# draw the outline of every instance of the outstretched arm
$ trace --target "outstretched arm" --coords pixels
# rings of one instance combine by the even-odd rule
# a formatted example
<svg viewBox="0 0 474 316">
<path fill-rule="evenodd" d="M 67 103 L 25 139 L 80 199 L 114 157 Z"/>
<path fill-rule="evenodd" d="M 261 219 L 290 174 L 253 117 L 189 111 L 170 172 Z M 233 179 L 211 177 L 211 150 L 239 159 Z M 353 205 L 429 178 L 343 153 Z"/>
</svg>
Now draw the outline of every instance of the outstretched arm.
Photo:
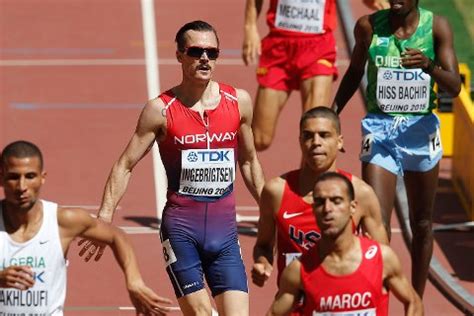
<svg viewBox="0 0 474 316">
<path fill-rule="evenodd" d="M 363 16 L 358 20 L 354 29 L 355 45 L 351 57 L 351 61 L 348 69 L 345 74 L 337 91 L 333 104 L 333 108 L 338 114 L 342 112 L 342 110 L 358 88 L 365 71 L 365 66 L 368 56 L 368 48 L 369 48 L 372 35 L 372 28 L 370 23 L 369 16 Z"/>
<path fill-rule="evenodd" d="M 143 109 L 140 115 L 134 134 L 118 160 L 113 166 L 106 183 L 99 213 L 99 217 L 107 222 L 111 222 L 116 208 L 118 204 L 125 192 L 131 177 L 132 171 L 135 166 L 148 152 L 151 148 L 155 140 L 159 138 L 166 124 L 166 120 L 162 113 L 164 106 L 163 102 L 159 99 L 155 99 L 148 102 Z"/>
<path fill-rule="evenodd" d="M 261 46 L 260 37 L 258 31 L 257 20 L 262 8 L 263 0 L 247 0 L 245 8 L 244 34 L 244 38 L 242 52 L 242 57 L 245 65 L 254 64 L 258 61 L 258 57 L 261 53 Z"/>
<path fill-rule="evenodd" d="M 399 301 L 403 303 L 405 307 L 405 315 L 410 316 L 419 316 L 423 315 L 423 306 L 421 300 L 405 276 L 403 275 L 401 265 L 399 259 L 390 247 L 385 245 L 381 245 L 384 267 L 383 273 L 384 275 L 384 284 L 389 288 Z"/>
<path fill-rule="evenodd" d="M 303 289 L 302 286 L 302 282 L 300 272 L 301 266 L 301 262 L 298 260 L 293 260 L 285 269 L 280 280 L 279 289 L 277 294 L 269 310 L 266 315 L 268 316 L 287 315 L 292 309 L 294 305 L 299 298 Z"/>
<path fill-rule="evenodd" d="M 270 276 L 273 269 L 273 265 L 276 230 L 276 225 L 274 217 L 280 206 L 283 191 L 283 187 L 281 178 L 277 178 L 269 181 L 264 186 L 259 204 L 259 217 L 257 239 L 253 251 L 254 263 L 252 269 L 252 282 L 258 286 L 263 286 Z"/>
<path fill-rule="evenodd" d="M 131 300 L 138 312 L 154 315 L 164 315 L 171 310 L 166 305 L 172 302 L 168 299 L 160 297 L 152 290 L 146 286 L 141 276 L 133 249 L 129 241 L 126 237 L 123 231 L 111 225 L 93 217 L 86 211 L 79 209 L 64 209 L 60 208 L 58 211 L 58 222 L 60 229 L 60 233 L 63 250 L 66 253 L 69 246 L 73 239 L 78 236 L 107 244 L 112 248 L 114 255 L 124 274 L 127 287 Z"/>
<path fill-rule="evenodd" d="M 239 132 L 239 138 L 238 159 L 241 172 L 245 183 L 248 189 L 258 204 L 264 183 L 264 178 L 263 171 L 259 162 L 254 144 L 254 140 L 251 125 L 253 115 L 251 98 L 245 90 L 237 89 L 237 95 L 241 120 Z"/>
<path fill-rule="evenodd" d="M 122 154 L 113 166 L 106 183 L 103 194 L 102 201 L 98 216 L 107 222 L 112 222 L 114 213 L 118 204 L 125 192 L 132 174 L 132 171 L 135 166 L 148 152 L 151 148 L 155 140 L 159 138 L 162 134 L 167 121 L 162 113 L 165 104 L 159 99 L 155 99 L 149 101 L 142 110 L 134 134 Z M 83 245 L 82 249 L 79 254 L 81 256 L 86 253 L 85 260 L 87 263 L 95 254 L 95 260 L 99 261 L 105 249 L 102 244 L 83 239 L 79 241 L 79 246 Z"/>
</svg>

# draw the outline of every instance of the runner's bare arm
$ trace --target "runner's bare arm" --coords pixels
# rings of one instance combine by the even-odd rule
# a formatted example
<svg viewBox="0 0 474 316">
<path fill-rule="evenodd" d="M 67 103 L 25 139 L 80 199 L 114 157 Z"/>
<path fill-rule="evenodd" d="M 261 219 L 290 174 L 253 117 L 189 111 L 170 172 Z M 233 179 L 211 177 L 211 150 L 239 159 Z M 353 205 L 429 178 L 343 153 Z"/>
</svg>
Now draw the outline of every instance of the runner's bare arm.
<svg viewBox="0 0 474 316">
<path fill-rule="evenodd" d="M 148 152 L 151 148 L 155 140 L 160 137 L 166 125 L 166 119 L 162 112 L 164 105 L 161 99 L 152 99 L 144 107 L 141 113 L 135 130 L 130 141 L 121 155 L 113 166 L 106 183 L 99 213 L 99 217 L 109 222 L 113 220 L 113 215 L 118 204 L 125 192 L 134 167 Z"/>
<path fill-rule="evenodd" d="M 351 57 L 351 61 L 348 69 L 345 74 L 337 91 L 333 104 L 333 109 L 339 114 L 353 95 L 359 86 L 365 71 L 365 66 L 368 56 L 368 48 L 369 48 L 372 35 L 372 28 L 370 23 L 369 16 L 362 16 L 357 22 L 354 29 L 355 45 Z"/>
<path fill-rule="evenodd" d="M 252 269 L 252 279 L 253 283 L 259 286 L 263 286 L 270 276 L 273 269 L 273 258 L 276 235 L 276 228 L 275 215 L 280 207 L 284 185 L 284 181 L 280 177 L 269 180 L 265 185 L 262 191 L 262 195 L 260 199 L 259 206 L 260 211 L 259 216 L 257 239 L 253 251 L 254 263 Z"/>
<path fill-rule="evenodd" d="M 251 125 L 252 119 L 252 102 L 249 94 L 245 90 L 237 89 L 237 93 L 239 108 L 241 119 L 239 134 L 238 160 L 240 168 L 245 184 L 254 198 L 258 203 L 264 183 L 264 177 L 262 169 L 256 153 Z"/>
<path fill-rule="evenodd" d="M 356 198 L 358 202 L 356 211 L 361 212 L 361 222 L 363 231 L 369 234 L 371 238 L 382 244 L 389 244 L 388 236 L 382 220 L 381 207 L 377 197 L 371 186 L 366 183 L 361 179 L 354 176 L 353 181 Z"/>
<path fill-rule="evenodd" d="M 171 309 L 163 305 L 171 304 L 171 300 L 160 297 L 152 290 L 146 286 L 141 276 L 133 249 L 124 232 L 117 228 L 105 222 L 93 217 L 87 212 L 81 209 L 58 208 L 58 223 L 60 230 L 60 235 L 64 253 L 67 253 L 67 249 L 74 238 L 78 236 L 89 239 L 109 245 L 112 249 L 115 257 L 123 272 L 126 280 L 126 284 L 131 300 L 138 312 L 145 313 L 152 315 L 165 315 Z"/>
<path fill-rule="evenodd" d="M 242 57 L 245 65 L 254 64 L 258 61 L 258 57 L 261 53 L 261 46 L 260 37 L 258 32 L 258 28 L 257 21 L 262 8 L 263 0 L 247 0 L 245 8 L 244 33 L 244 38 L 242 52 Z"/>
<path fill-rule="evenodd" d="M 293 260 L 284 270 L 281 277 L 278 292 L 269 310 L 266 315 L 268 316 L 287 315 L 292 309 L 295 303 L 299 298 L 303 289 L 300 271 L 301 267 L 301 262 L 298 260 Z"/>
<path fill-rule="evenodd" d="M 423 315 L 423 306 L 421 300 L 413 288 L 408 280 L 403 274 L 400 262 L 394 251 L 389 246 L 381 245 L 384 266 L 383 273 L 384 284 L 389 288 L 399 301 L 403 303 L 405 307 L 405 315 L 410 316 L 419 316 Z"/>
</svg>

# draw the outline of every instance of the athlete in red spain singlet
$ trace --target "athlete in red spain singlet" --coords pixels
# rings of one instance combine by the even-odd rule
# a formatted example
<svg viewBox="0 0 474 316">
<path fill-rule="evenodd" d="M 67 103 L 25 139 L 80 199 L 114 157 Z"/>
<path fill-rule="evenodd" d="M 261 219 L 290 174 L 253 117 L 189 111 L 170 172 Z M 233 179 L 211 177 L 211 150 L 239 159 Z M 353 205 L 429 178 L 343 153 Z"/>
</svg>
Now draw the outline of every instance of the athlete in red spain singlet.
<svg viewBox="0 0 474 316">
<path fill-rule="evenodd" d="M 273 270 L 273 256 L 275 244 L 277 249 L 278 279 L 285 266 L 301 253 L 311 248 L 319 237 L 320 232 L 312 213 L 312 191 L 317 177 L 321 174 L 328 171 L 337 171 L 346 176 L 356 186 L 356 194 L 361 203 L 358 207 L 358 211 L 353 220 L 355 226 L 360 226 L 375 239 L 381 242 L 387 242 L 387 237 L 383 227 L 378 202 L 371 188 L 360 179 L 346 172 L 336 169 L 336 157 L 343 144 L 339 119 L 335 112 L 325 107 L 316 107 L 303 114 L 300 123 L 300 146 L 302 151 L 303 163 L 302 168 L 270 180 L 265 184 L 260 202 L 260 215 L 257 239 L 254 249 L 254 264 L 252 270 L 252 278 L 254 283 L 259 286 L 263 286 Z"/>
<path fill-rule="evenodd" d="M 256 98 L 254 119 L 252 124 L 254 128 L 255 142 L 257 150 L 264 150 L 270 146 L 274 136 L 275 128 L 280 112 L 293 90 L 300 90 L 301 94 L 303 112 L 317 106 L 326 106 L 330 103 L 332 83 L 337 76 L 336 59 L 336 43 L 334 33 L 337 21 L 336 10 L 336 0 L 309 1 L 305 0 L 271 0 L 266 18 L 270 33 L 261 41 L 258 33 L 257 20 L 262 8 L 263 0 L 247 0 L 245 15 L 245 27 L 243 49 L 243 60 L 246 65 L 256 63 L 258 57 L 257 80 L 259 85 Z M 380 0 L 364 0 L 366 4 L 373 8 L 380 8 L 384 2 Z"/>
<path fill-rule="evenodd" d="M 133 168 L 143 158 L 154 142 L 158 142 L 161 156 L 166 172 L 168 181 L 167 202 L 163 211 L 160 233 L 166 269 L 176 294 L 183 315 L 212 314 L 212 307 L 204 283 L 206 279 L 220 315 L 247 316 L 249 311 L 247 278 L 239 246 L 236 222 L 235 200 L 233 188 L 238 163 L 245 183 L 255 199 L 259 200 L 264 181 L 261 167 L 256 155 L 251 127 L 252 115 L 252 104 L 248 92 L 211 80 L 219 53 L 219 42 L 216 32 L 212 26 L 202 21 L 194 21 L 184 25 L 176 35 L 177 48 L 176 57 L 181 66 L 183 78 L 181 83 L 146 104 L 141 114 L 135 133 L 122 155 L 114 166 L 107 182 L 99 216 L 110 222 L 118 202 L 124 193 Z"/>
<path fill-rule="evenodd" d="M 405 307 L 405 315 L 423 315 L 423 307 L 420 299 L 402 272 L 401 265 L 396 255 L 389 246 L 353 234 L 352 217 L 358 212 L 354 186 L 346 177 L 336 172 L 327 172 L 317 178 L 313 192 L 313 212 L 321 232 L 321 238 L 312 249 L 307 252 L 298 260 L 293 260 L 283 272 L 278 293 L 266 316 L 287 315 L 298 301 L 299 297 L 304 293 L 305 303 L 303 315 L 320 316 L 326 315 L 343 316 L 358 314 L 370 316 L 387 315 L 385 290 L 390 289 Z"/>
</svg>

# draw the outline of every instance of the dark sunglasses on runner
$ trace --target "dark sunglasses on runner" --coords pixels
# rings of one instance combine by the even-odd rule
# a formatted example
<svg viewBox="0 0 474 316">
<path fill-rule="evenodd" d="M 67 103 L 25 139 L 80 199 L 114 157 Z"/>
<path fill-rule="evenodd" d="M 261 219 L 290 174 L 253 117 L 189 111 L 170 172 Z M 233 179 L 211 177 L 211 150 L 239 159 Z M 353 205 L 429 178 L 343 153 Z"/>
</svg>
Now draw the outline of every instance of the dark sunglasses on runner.
<svg viewBox="0 0 474 316">
<path fill-rule="evenodd" d="M 203 54 L 205 52 L 207 56 L 210 60 L 214 60 L 218 58 L 219 54 L 219 48 L 210 47 L 204 48 L 203 47 L 191 46 L 192 47 L 187 47 L 185 50 L 186 55 L 193 58 L 200 58 Z"/>
</svg>

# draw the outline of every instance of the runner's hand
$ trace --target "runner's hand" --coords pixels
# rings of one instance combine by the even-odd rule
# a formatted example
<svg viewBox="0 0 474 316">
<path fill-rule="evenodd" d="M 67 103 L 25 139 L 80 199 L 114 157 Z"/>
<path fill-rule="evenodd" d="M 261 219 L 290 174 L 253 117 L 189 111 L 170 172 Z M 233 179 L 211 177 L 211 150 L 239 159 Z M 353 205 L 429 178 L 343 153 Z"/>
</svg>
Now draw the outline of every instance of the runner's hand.
<svg viewBox="0 0 474 316">
<path fill-rule="evenodd" d="M 261 53 L 261 46 L 260 37 L 258 31 L 256 27 L 251 27 L 245 30 L 243 46 L 242 51 L 242 57 L 245 64 L 246 65 L 252 64 L 256 64 Z"/>
<path fill-rule="evenodd" d="M 254 284 L 260 287 L 262 287 L 269 278 L 272 272 L 273 268 L 270 264 L 260 263 L 254 263 L 252 269 L 251 273 L 252 277 L 252 280 Z"/>
<path fill-rule="evenodd" d="M 403 53 L 402 51 L 401 65 L 405 68 L 420 68 L 425 69 L 429 66 L 430 62 L 430 59 L 425 55 L 424 55 L 422 51 L 418 49 L 406 48 L 406 49 Z"/>
<path fill-rule="evenodd" d="M 89 262 L 91 258 L 95 256 L 94 260 L 99 261 L 103 254 L 105 250 L 106 245 L 98 242 L 86 239 L 82 239 L 78 242 L 78 246 L 84 245 L 80 251 L 78 256 L 84 256 L 84 260 L 85 262 Z M 83 255 L 86 254 L 85 256 Z"/>
<path fill-rule="evenodd" d="M 105 244 L 87 239 L 82 239 L 78 242 L 78 246 L 84 245 L 83 246 L 79 253 L 79 256 L 84 256 L 84 261 L 89 262 L 91 258 L 95 255 L 95 261 L 99 261 L 104 253 L 106 246 Z M 106 216 L 101 216 L 101 212 L 99 210 L 99 215 L 91 214 L 89 215 L 95 218 L 99 218 L 104 221 L 108 223 L 112 223 L 112 218 L 104 217 Z"/>
<path fill-rule="evenodd" d="M 0 288 L 13 288 L 21 290 L 26 290 L 34 286 L 35 282 L 32 269 L 28 266 L 10 266 L 0 271 Z"/>
<path fill-rule="evenodd" d="M 172 303 L 169 299 L 158 296 L 153 290 L 149 288 L 141 280 L 127 285 L 129 293 L 130 298 L 132 303 L 136 309 L 138 315 L 165 315 L 172 310 L 171 308 L 164 305 L 169 305 Z"/>
</svg>

